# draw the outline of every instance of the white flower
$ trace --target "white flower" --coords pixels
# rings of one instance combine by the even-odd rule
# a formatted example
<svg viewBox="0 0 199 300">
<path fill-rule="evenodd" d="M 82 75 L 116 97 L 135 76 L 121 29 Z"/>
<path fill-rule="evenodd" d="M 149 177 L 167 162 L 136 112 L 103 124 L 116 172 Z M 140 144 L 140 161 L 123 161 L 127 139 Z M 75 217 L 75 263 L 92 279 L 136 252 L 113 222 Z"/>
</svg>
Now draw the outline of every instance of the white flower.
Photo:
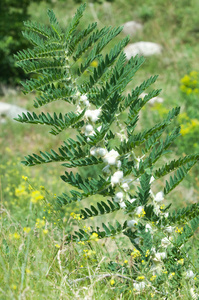
<svg viewBox="0 0 199 300">
<path fill-rule="evenodd" d="M 91 133 L 95 132 L 93 130 L 93 126 L 90 124 L 89 124 L 85 126 L 85 134 L 86 136 L 91 135 L 93 134 Z"/>
<path fill-rule="evenodd" d="M 87 97 L 87 96 L 84 94 L 80 96 L 80 101 L 84 102 L 89 99 Z"/>
<path fill-rule="evenodd" d="M 107 149 L 105 148 L 99 148 L 98 151 L 99 156 L 102 157 L 106 155 L 107 153 Z"/>
<path fill-rule="evenodd" d="M 136 220 L 132 219 L 132 220 L 127 221 L 127 226 L 132 228 L 132 227 L 136 226 L 138 222 Z"/>
<path fill-rule="evenodd" d="M 103 161 L 109 164 L 110 165 L 115 165 L 117 163 L 117 159 L 119 155 L 120 154 L 116 151 L 112 149 L 111 151 L 106 154 L 103 158 Z"/>
<path fill-rule="evenodd" d="M 148 224 L 146 224 L 145 228 L 145 232 L 149 231 L 150 232 L 154 231 L 153 230 L 152 227 Z"/>
<path fill-rule="evenodd" d="M 155 255 L 154 259 L 152 260 L 156 261 L 160 261 L 166 258 L 166 252 L 156 252 Z"/>
<path fill-rule="evenodd" d="M 135 290 L 140 291 L 145 288 L 146 284 L 144 281 L 142 281 L 138 283 L 134 283 L 133 286 Z"/>
<path fill-rule="evenodd" d="M 113 187 L 114 185 L 119 183 L 123 177 L 123 171 L 118 171 L 114 173 L 112 177 L 111 175 L 111 183 Z"/>
<path fill-rule="evenodd" d="M 98 148 L 96 147 L 92 147 L 90 150 L 90 154 L 93 156 L 97 155 L 96 154 L 96 152 Z"/>
<path fill-rule="evenodd" d="M 86 95 L 84 94 L 85 95 L 81 95 L 80 98 L 80 103 L 81 101 L 84 105 L 89 106 L 89 104 L 90 104 L 88 99 Z"/>
<path fill-rule="evenodd" d="M 135 213 L 137 215 L 141 215 L 143 213 L 144 209 L 144 207 L 142 206 L 140 206 L 136 208 Z"/>
<path fill-rule="evenodd" d="M 132 203 L 137 200 L 136 198 L 133 198 L 128 200 L 131 204 Z"/>
<path fill-rule="evenodd" d="M 186 278 L 191 278 L 195 276 L 195 275 L 192 270 L 188 270 L 187 272 L 186 270 Z"/>
<path fill-rule="evenodd" d="M 85 112 L 85 116 L 93 122 L 96 122 L 97 121 L 99 116 L 101 112 L 101 109 L 96 109 L 98 110 L 88 110 Z"/>
<path fill-rule="evenodd" d="M 123 201 L 120 203 L 119 204 L 122 209 L 126 208 L 126 205 L 124 201 Z"/>
<path fill-rule="evenodd" d="M 118 160 L 116 165 L 118 169 L 121 167 L 121 162 L 122 161 Z"/>
<path fill-rule="evenodd" d="M 151 176 L 150 183 L 151 184 L 154 180 L 155 182 L 155 180 L 154 176 Z"/>
<path fill-rule="evenodd" d="M 161 212 L 158 206 L 155 206 L 154 209 L 154 213 L 158 216 Z"/>
<path fill-rule="evenodd" d="M 92 147 L 90 150 L 90 154 L 94 156 L 102 157 L 105 156 L 106 152 L 107 154 L 107 149 L 105 148 L 96 147 Z"/>
<path fill-rule="evenodd" d="M 167 227 L 163 230 L 167 232 L 169 233 L 172 233 L 174 229 L 174 227 L 170 226 Z"/>
<path fill-rule="evenodd" d="M 123 193 L 121 192 L 117 192 L 114 198 L 114 201 L 117 202 L 121 202 L 123 199 Z"/>
<path fill-rule="evenodd" d="M 127 184 L 126 182 L 121 185 L 121 186 L 125 192 L 126 192 L 130 189 L 128 183 Z"/>
<path fill-rule="evenodd" d="M 154 200 L 157 202 L 159 202 L 163 200 L 164 200 L 164 194 L 161 190 L 161 192 L 158 192 L 155 196 Z"/>
<path fill-rule="evenodd" d="M 170 240 L 166 237 L 161 240 L 161 245 L 162 247 L 166 247 L 171 243 Z"/>
<path fill-rule="evenodd" d="M 100 132 L 102 128 L 102 126 L 98 126 L 100 127 L 97 127 L 98 132 Z"/>
</svg>

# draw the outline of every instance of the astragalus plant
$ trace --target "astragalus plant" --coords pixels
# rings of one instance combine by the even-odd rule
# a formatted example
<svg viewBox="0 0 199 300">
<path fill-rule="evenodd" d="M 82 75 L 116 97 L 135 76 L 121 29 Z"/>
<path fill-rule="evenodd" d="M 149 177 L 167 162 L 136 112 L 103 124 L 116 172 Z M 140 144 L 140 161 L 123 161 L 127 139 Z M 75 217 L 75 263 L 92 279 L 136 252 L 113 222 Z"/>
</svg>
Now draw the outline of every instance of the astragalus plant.
<svg viewBox="0 0 199 300">
<path fill-rule="evenodd" d="M 182 278 L 196 278 L 196 272 L 189 259 L 186 243 L 193 235 L 199 224 L 199 205 L 195 204 L 175 211 L 171 210 L 172 200 L 170 193 L 184 178 L 188 172 L 198 161 L 199 155 L 191 155 L 171 161 L 161 165 L 160 160 L 168 151 L 169 146 L 180 134 L 180 127 L 175 128 L 167 135 L 165 130 L 181 111 L 179 107 L 172 109 L 164 120 L 152 127 L 140 131 L 136 129 L 140 112 L 150 99 L 159 95 L 160 90 L 152 90 L 142 98 L 141 94 L 156 81 L 157 76 L 152 76 L 135 88 L 126 96 L 124 92 L 129 82 L 131 82 L 144 61 L 143 57 L 134 56 L 127 62 L 123 49 L 130 40 L 126 37 L 112 47 L 108 54 L 104 54 L 104 48 L 122 31 L 122 27 L 115 28 L 107 27 L 98 30 L 96 22 L 83 29 L 77 27 L 86 5 L 81 5 L 65 31 L 61 28 L 53 12 L 48 10 L 50 26 L 43 25 L 33 22 L 25 21 L 26 31 L 22 33 L 33 45 L 31 49 L 20 51 L 16 56 L 17 64 L 26 72 L 35 74 L 33 78 L 22 83 L 25 94 L 35 91 L 37 96 L 33 107 L 38 108 L 56 101 L 62 101 L 62 113 L 24 113 L 15 120 L 24 123 L 31 123 L 37 125 L 45 125 L 50 127 L 50 134 L 57 135 L 68 128 L 76 133 L 76 137 L 67 139 L 57 150 L 41 151 L 37 154 L 28 155 L 23 162 L 26 166 L 31 166 L 55 162 L 62 162 L 62 166 L 66 168 L 65 174 L 61 176 L 62 180 L 76 189 L 70 189 L 70 194 L 65 193 L 58 196 L 55 202 L 56 207 L 69 206 L 73 203 L 79 201 L 83 202 L 86 198 L 93 196 L 94 205 L 84 208 L 77 214 L 71 213 L 74 218 L 83 220 L 106 215 L 108 222 L 102 224 L 101 228 L 90 226 L 90 231 L 81 229 L 68 235 L 66 242 L 85 242 L 95 238 L 101 239 L 122 233 L 129 238 L 133 247 L 126 252 L 133 262 L 133 270 L 131 274 L 135 291 L 140 292 L 150 287 L 156 292 L 162 286 L 161 292 L 166 294 L 169 289 L 178 289 Z M 99 173 L 94 177 L 85 178 L 77 172 L 77 168 L 83 169 L 89 166 L 98 166 Z M 119 210 L 123 211 L 125 222 L 111 221 L 111 213 Z M 166 176 L 168 180 L 162 181 L 161 189 L 157 193 L 153 192 L 153 184 Z M 72 111 L 65 113 L 68 107 L 67 102 L 75 107 Z M 165 200 L 169 200 L 171 204 L 164 205 Z M 96 195 L 102 199 L 96 202 Z"/>
</svg>

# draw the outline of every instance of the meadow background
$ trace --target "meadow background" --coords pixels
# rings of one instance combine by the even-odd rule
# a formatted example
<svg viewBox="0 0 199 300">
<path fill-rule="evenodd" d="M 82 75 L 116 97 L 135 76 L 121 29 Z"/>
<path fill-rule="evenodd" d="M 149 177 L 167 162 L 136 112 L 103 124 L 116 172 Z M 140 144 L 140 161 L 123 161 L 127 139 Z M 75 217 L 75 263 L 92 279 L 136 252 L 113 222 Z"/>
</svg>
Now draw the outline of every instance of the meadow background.
<svg viewBox="0 0 199 300">
<path fill-rule="evenodd" d="M 107 273 L 106 262 L 113 261 L 127 264 L 131 264 L 122 249 L 129 242 L 124 238 L 114 239 L 101 242 L 94 240 L 89 250 L 82 244 L 64 247 L 64 239 L 66 235 L 78 222 L 80 226 L 90 226 L 71 217 L 71 211 L 78 212 L 80 205 L 75 205 L 58 213 L 54 209 L 52 204 L 55 196 L 67 191 L 68 187 L 60 178 L 64 170 L 61 166 L 52 164 L 26 168 L 20 162 L 24 156 L 40 150 L 49 150 L 70 136 L 70 132 L 64 132 L 57 136 L 48 135 L 45 126 L 24 125 L 7 119 L 0 123 L 0 239 L 0 299 L 160 299 L 146 294 L 144 298 L 133 294 L 133 290 L 111 274 L 111 268 Z M 105 26 L 118 26 L 133 20 L 143 24 L 143 31 L 131 37 L 130 42 L 147 41 L 158 43 L 164 47 L 161 55 L 148 57 L 132 82 L 128 87 L 127 93 L 138 84 L 152 75 L 159 74 L 159 78 L 152 88 L 162 88 L 161 96 L 165 102 L 147 106 L 142 112 L 140 126 L 145 128 L 162 119 L 173 106 L 181 106 L 181 114 L 176 122 L 182 126 L 181 136 L 172 146 L 172 153 L 168 153 L 165 159 L 173 158 L 199 152 L 199 62 L 198 58 L 199 48 L 198 40 L 199 36 L 199 21 L 198 17 L 199 5 L 198 0 L 167 0 L 139 1 L 129 0 L 87 2 L 87 8 L 81 23 L 82 26 L 97 20 L 99 28 Z M 70 21 L 81 1 L 67 0 L 68 1 L 56 0 L 52 1 L 30 1 L 27 12 L 31 20 L 48 23 L 47 8 L 52 8 L 64 29 Z M 0 101 L 16 105 L 32 111 L 33 107 L 34 94 L 24 96 L 20 90 L 19 81 L 25 76 L 16 70 L 9 73 L 4 72 L 1 76 L 1 89 Z M 199 198 L 199 166 L 195 166 L 186 178 L 170 195 L 174 207 L 184 207 L 188 204 L 198 202 Z M 19 31 L 17 37 L 10 31 L 6 31 L 6 19 L 1 14 L 1 25 L 4 25 L 4 38 L 1 38 L 0 45 L 1 56 L 0 65 L 5 65 L 4 57 L 8 58 L 8 62 L 14 68 L 11 45 L 18 41 Z M 198 265 L 198 232 L 191 241 L 193 264 Z M 52 110 L 58 112 L 67 108 L 62 103 L 51 105 Z M 191 299 L 186 289 L 187 281 L 180 299 Z M 22 25 L 18 20 L 15 30 L 21 31 Z M 87 177 L 97 170 L 88 170 Z M 115 42 L 125 36 L 121 34 Z M 21 12 L 19 7 L 14 10 Z"/>
</svg>

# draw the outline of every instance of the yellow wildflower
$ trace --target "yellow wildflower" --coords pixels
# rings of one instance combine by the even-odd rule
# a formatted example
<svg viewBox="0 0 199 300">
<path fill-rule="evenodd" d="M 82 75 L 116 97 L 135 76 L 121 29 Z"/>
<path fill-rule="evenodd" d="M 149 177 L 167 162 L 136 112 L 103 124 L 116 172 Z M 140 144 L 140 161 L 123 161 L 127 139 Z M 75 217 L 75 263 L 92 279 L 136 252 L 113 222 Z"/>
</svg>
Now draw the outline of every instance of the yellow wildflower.
<svg viewBox="0 0 199 300">
<path fill-rule="evenodd" d="M 145 278 L 145 276 L 139 276 L 138 275 L 137 280 L 144 280 Z"/>
<path fill-rule="evenodd" d="M 24 227 L 23 230 L 25 233 L 29 233 L 31 230 L 31 228 L 29 227 Z"/>
<path fill-rule="evenodd" d="M 185 264 L 184 263 L 184 259 L 183 258 L 177 261 L 177 263 L 181 265 Z"/>
<path fill-rule="evenodd" d="M 80 214 L 77 214 L 73 212 L 69 215 L 74 219 L 79 220 L 83 219 L 82 218 Z"/>
<path fill-rule="evenodd" d="M 111 279 L 110 282 L 111 285 L 114 285 L 115 284 L 115 280 L 113 279 Z"/>
<path fill-rule="evenodd" d="M 135 258 L 142 256 L 141 255 L 140 251 L 135 248 L 134 248 L 132 253 L 131 254 L 132 257 Z"/>
<path fill-rule="evenodd" d="M 16 189 L 15 187 L 15 195 L 18 197 L 27 195 L 26 187 L 24 183 L 20 184 Z"/>
<path fill-rule="evenodd" d="M 16 232 L 12 234 L 9 234 L 9 237 L 12 239 L 20 239 L 20 235 Z"/>
<path fill-rule="evenodd" d="M 151 281 L 155 280 L 157 276 L 155 275 L 154 275 L 150 278 L 150 282 Z"/>
<path fill-rule="evenodd" d="M 31 194 L 31 202 L 35 204 L 39 201 L 44 199 L 44 197 L 42 195 L 39 190 L 35 190 L 37 191 L 32 191 Z"/>
<path fill-rule="evenodd" d="M 94 241 L 98 241 L 99 240 L 97 232 L 96 234 L 94 231 L 90 237 L 90 240 Z"/>
<path fill-rule="evenodd" d="M 175 232 L 182 234 L 183 230 L 183 227 L 179 228 L 177 226 Z"/>
<path fill-rule="evenodd" d="M 29 274 L 32 272 L 27 268 L 26 269 L 26 273 Z"/>
<path fill-rule="evenodd" d="M 36 225 L 35 223 L 36 227 L 37 228 L 41 228 L 45 226 L 45 221 L 44 220 L 40 220 L 38 217 L 36 220 Z"/>
</svg>

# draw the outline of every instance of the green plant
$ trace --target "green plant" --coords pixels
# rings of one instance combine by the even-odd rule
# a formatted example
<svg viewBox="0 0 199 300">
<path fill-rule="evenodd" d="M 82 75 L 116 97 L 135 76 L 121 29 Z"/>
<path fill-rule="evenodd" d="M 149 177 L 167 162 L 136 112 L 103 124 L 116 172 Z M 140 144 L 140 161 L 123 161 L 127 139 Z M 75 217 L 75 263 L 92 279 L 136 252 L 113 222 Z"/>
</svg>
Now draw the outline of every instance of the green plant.
<svg viewBox="0 0 199 300">
<path fill-rule="evenodd" d="M 104 56 L 102 51 L 109 42 L 122 31 L 121 27 L 115 28 L 105 27 L 100 30 L 96 29 L 97 24 L 93 23 L 83 30 L 78 31 L 77 27 L 86 5 L 81 5 L 73 19 L 64 32 L 59 24 L 52 10 L 48 11 L 51 27 L 30 22 L 26 23 L 27 29 L 25 35 L 28 40 L 33 43 L 34 48 L 21 51 L 16 55 L 17 63 L 26 72 L 36 73 L 38 77 L 22 83 L 25 94 L 36 91 L 38 95 L 33 105 L 36 109 L 55 101 L 63 101 L 63 110 L 71 107 L 71 112 L 58 114 L 42 113 L 27 113 L 15 119 L 20 122 L 51 126 L 50 134 L 55 135 L 70 127 L 72 137 L 66 140 L 57 150 L 42 151 L 38 154 L 26 155 L 23 165 L 30 166 L 54 162 L 62 162 L 63 167 L 74 170 L 61 176 L 62 180 L 75 188 L 68 194 L 64 193 L 56 198 L 55 208 L 58 212 L 61 206 L 68 206 L 72 203 L 79 202 L 91 197 L 95 199 L 100 197 L 105 199 L 81 210 L 78 215 L 71 211 L 71 217 L 79 222 L 91 218 L 99 216 L 105 216 L 121 209 L 126 217 L 124 222 L 102 223 L 103 229 L 91 227 L 86 229 L 82 228 L 67 236 L 63 243 L 76 242 L 80 243 L 91 242 L 93 238 L 101 239 L 115 236 L 121 233 L 128 237 L 132 244 L 132 248 L 124 250 L 133 263 L 130 269 L 114 263 L 109 264 L 110 270 L 128 274 L 133 281 L 135 293 L 144 293 L 148 286 L 154 291 L 165 297 L 172 291 L 177 291 L 182 286 L 182 279 L 186 277 L 190 279 L 192 288 L 198 285 L 196 273 L 187 253 L 188 249 L 186 242 L 191 238 L 198 227 L 199 221 L 199 204 L 194 204 L 176 211 L 171 211 L 170 207 L 172 203 L 166 205 L 161 203 L 180 183 L 199 159 L 199 154 L 191 155 L 171 161 L 165 164 L 161 161 L 162 156 L 168 152 L 168 148 L 180 134 L 180 127 L 176 127 L 173 131 L 162 139 L 163 132 L 179 114 L 181 108 L 177 107 L 169 112 L 162 122 L 158 123 L 151 128 L 136 132 L 136 127 L 139 117 L 139 112 L 149 100 L 160 93 L 160 89 L 149 92 L 143 99 L 139 96 L 156 81 L 157 76 L 151 77 L 135 88 L 126 97 L 123 93 L 127 85 L 132 79 L 144 61 L 143 57 L 132 57 L 127 63 L 125 55 L 122 50 L 129 41 L 128 36 L 114 46 L 109 53 Z M 87 168 L 92 166 L 98 166 L 98 173 L 95 178 L 85 178 L 76 172 L 77 168 Z M 159 190 L 158 183 L 161 178 L 167 176 L 164 191 L 152 192 L 155 188 Z M 91 75 L 85 79 L 84 75 L 85 70 Z M 97 59 L 98 63 L 96 67 L 91 64 Z M 173 201 L 170 195 L 167 199 Z M 77 137 L 73 137 L 77 130 Z"/>
</svg>

